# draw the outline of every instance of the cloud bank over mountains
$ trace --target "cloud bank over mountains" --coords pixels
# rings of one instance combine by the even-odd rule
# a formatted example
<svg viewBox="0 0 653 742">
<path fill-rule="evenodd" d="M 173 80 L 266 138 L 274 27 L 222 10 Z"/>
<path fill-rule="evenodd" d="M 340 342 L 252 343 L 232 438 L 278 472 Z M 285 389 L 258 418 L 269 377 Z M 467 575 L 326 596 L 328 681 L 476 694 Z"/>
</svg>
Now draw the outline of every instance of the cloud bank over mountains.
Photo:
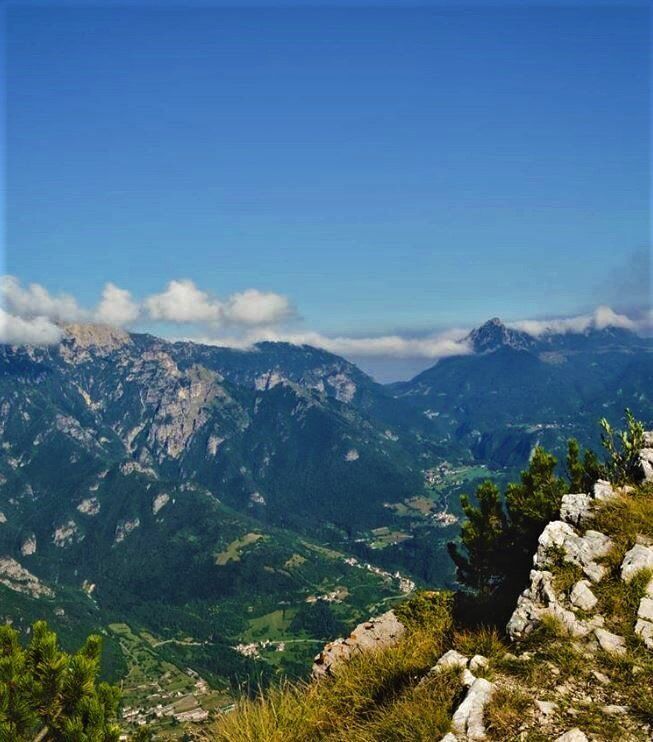
<svg viewBox="0 0 653 742">
<path fill-rule="evenodd" d="M 59 343 L 66 323 L 99 323 L 129 328 L 165 324 L 166 335 L 197 342 L 245 349 L 260 341 L 281 341 L 315 346 L 346 357 L 436 360 L 448 356 L 472 353 L 467 337 L 470 328 L 460 328 L 419 336 L 396 334 L 367 337 L 333 336 L 306 329 L 297 329 L 300 317 L 289 298 L 281 294 L 250 288 L 222 299 L 201 289 L 190 279 L 171 280 L 162 291 L 138 300 L 127 290 L 108 281 L 97 304 L 94 308 L 82 308 L 74 297 L 66 293 L 52 294 L 40 284 L 23 285 L 15 276 L 2 276 L 0 280 L 0 342 L 12 344 L 49 345 Z M 510 327 L 524 331 L 536 337 L 562 333 L 583 333 L 591 329 L 622 328 L 648 334 L 653 327 L 653 316 L 650 309 L 633 317 L 618 313 L 607 306 L 599 306 L 594 312 L 563 318 L 525 320 L 505 323 Z M 170 325 L 179 327 L 179 332 L 170 332 Z"/>
</svg>

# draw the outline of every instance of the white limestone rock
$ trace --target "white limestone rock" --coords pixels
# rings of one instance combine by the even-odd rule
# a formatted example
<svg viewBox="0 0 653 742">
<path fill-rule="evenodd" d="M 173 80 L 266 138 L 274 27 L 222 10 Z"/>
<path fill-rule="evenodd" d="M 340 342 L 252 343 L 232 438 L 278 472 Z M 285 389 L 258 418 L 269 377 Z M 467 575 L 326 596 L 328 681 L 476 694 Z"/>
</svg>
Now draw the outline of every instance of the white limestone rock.
<svg viewBox="0 0 653 742">
<path fill-rule="evenodd" d="M 592 674 L 597 681 L 602 685 L 609 685 L 610 681 L 609 677 L 602 673 L 596 670 L 592 670 Z"/>
<path fill-rule="evenodd" d="M 647 648 L 653 650 L 653 622 L 652 622 L 639 618 L 635 625 L 635 634 L 641 638 Z"/>
<path fill-rule="evenodd" d="M 462 683 L 464 687 L 469 688 L 473 684 L 476 679 L 476 677 L 468 668 L 464 668 L 462 675 Z"/>
<path fill-rule="evenodd" d="M 34 534 L 33 534 L 25 539 L 21 545 L 21 554 L 24 556 L 29 556 L 37 552 L 37 542 L 36 538 Z"/>
<path fill-rule="evenodd" d="M 152 502 L 152 512 L 155 516 L 170 500 L 170 496 L 165 493 L 161 493 L 154 498 Z"/>
<path fill-rule="evenodd" d="M 590 583 L 586 580 L 580 580 L 573 587 L 570 594 L 570 602 L 581 610 L 590 611 L 594 608 L 598 601 L 598 600 L 590 588 Z"/>
<path fill-rule="evenodd" d="M 133 520 L 125 520 L 118 523 L 116 527 L 114 541 L 115 544 L 121 543 L 127 536 L 140 526 L 140 520 L 138 517 Z"/>
<path fill-rule="evenodd" d="M 637 615 L 640 619 L 653 622 L 653 598 L 646 596 L 640 600 L 640 602 Z"/>
<path fill-rule="evenodd" d="M 363 653 L 395 645 L 405 633 L 405 628 L 392 610 L 377 617 L 361 623 L 357 626 L 346 639 L 341 638 L 327 644 L 321 652 L 315 657 L 311 675 L 316 679 L 332 674 L 336 667 L 357 653 Z"/>
<path fill-rule="evenodd" d="M 487 668 L 489 664 L 488 660 L 485 656 L 477 654 L 472 657 L 469 664 L 469 668 L 472 673 L 476 673 Z"/>
<path fill-rule="evenodd" d="M 635 544 L 625 555 L 621 567 L 621 576 L 624 581 L 630 582 L 637 573 L 644 569 L 648 569 L 653 570 L 653 548 L 640 544 Z"/>
<path fill-rule="evenodd" d="M 432 671 L 441 671 L 455 667 L 462 669 L 466 668 L 468 663 L 468 658 L 455 650 L 452 649 L 448 651 L 439 658 Z"/>
<path fill-rule="evenodd" d="M 535 705 L 538 710 L 540 717 L 546 718 L 554 715 L 559 705 L 554 702 L 535 700 Z"/>
<path fill-rule="evenodd" d="M 92 497 L 83 500 L 78 504 L 76 509 L 81 513 L 92 517 L 96 515 L 100 512 L 101 505 L 96 497 Z"/>
<path fill-rule="evenodd" d="M 589 548 L 592 560 L 604 557 L 608 555 L 613 545 L 613 543 L 609 537 L 599 531 L 591 530 L 587 530 L 582 538 Z"/>
<path fill-rule="evenodd" d="M 584 493 L 568 494 L 563 496 L 560 511 L 560 519 L 574 526 L 581 526 L 589 519 L 592 500 L 591 495 Z"/>
<path fill-rule="evenodd" d="M 588 742 L 588 738 L 581 730 L 577 728 L 573 728 L 567 732 L 557 738 L 556 738 L 555 742 Z"/>
<path fill-rule="evenodd" d="M 593 487 L 593 498 L 600 501 L 608 501 L 616 499 L 618 497 L 609 481 L 605 480 L 598 480 Z"/>
<path fill-rule="evenodd" d="M 47 597 L 54 597 L 54 592 L 13 558 L 6 556 L 0 557 L 0 583 L 13 591 L 29 595 L 34 598 Z"/>
<path fill-rule="evenodd" d="M 458 736 L 468 741 L 484 740 L 486 736 L 484 722 L 484 709 L 495 689 L 495 685 L 484 678 L 477 678 L 469 688 L 465 698 L 453 715 L 452 726 L 454 733 Z"/>
<path fill-rule="evenodd" d="M 56 528 L 53 534 L 53 541 L 54 545 L 60 548 L 63 548 L 70 545 L 75 541 L 81 540 L 78 531 L 78 527 L 74 520 L 70 519 Z"/>
<path fill-rule="evenodd" d="M 546 526 L 538 540 L 538 548 L 534 561 L 536 567 L 551 567 L 551 555 L 557 551 L 562 551 L 565 560 L 582 568 L 587 577 L 594 582 L 600 581 L 605 573 L 605 568 L 601 565 L 597 564 L 595 560 L 607 555 L 612 547 L 612 542 L 609 537 L 597 531 L 589 530 L 582 537 L 577 534 L 570 524 L 560 521 L 553 521 Z"/>
<path fill-rule="evenodd" d="M 617 655 L 624 655 L 626 652 L 626 647 L 624 638 L 620 636 L 601 628 L 597 628 L 594 633 L 599 645 L 605 652 Z"/>
<path fill-rule="evenodd" d="M 641 471 L 644 481 L 653 481 L 653 447 L 648 447 L 641 450 L 639 460 Z"/>
<path fill-rule="evenodd" d="M 551 616 L 560 622 L 569 636 L 576 638 L 586 637 L 596 629 L 602 627 L 604 620 L 602 616 L 594 616 L 588 620 L 580 620 L 574 613 L 563 606 L 553 587 L 553 574 L 548 571 L 532 570 L 530 574 L 531 584 L 518 599 L 517 606 L 510 619 L 507 626 L 507 632 L 513 640 L 522 639 L 532 631 L 541 621 L 544 616 Z"/>
</svg>

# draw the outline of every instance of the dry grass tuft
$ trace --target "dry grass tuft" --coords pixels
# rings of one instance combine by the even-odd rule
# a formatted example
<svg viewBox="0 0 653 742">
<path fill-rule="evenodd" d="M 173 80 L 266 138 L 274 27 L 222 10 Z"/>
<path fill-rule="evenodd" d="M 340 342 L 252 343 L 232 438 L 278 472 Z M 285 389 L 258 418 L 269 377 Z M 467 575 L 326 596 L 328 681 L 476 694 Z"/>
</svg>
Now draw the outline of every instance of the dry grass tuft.
<svg viewBox="0 0 653 742">
<path fill-rule="evenodd" d="M 533 706 L 533 699 L 527 694 L 516 687 L 503 686 L 495 692 L 485 710 L 485 716 L 486 730 L 490 739 L 506 741 L 518 738 L 520 728 L 524 723 Z"/>
<path fill-rule="evenodd" d="M 506 652 L 506 648 L 496 628 L 482 626 L 474 630 L 467 630 L 455 631 L 453 635 L 453 647 L 462 654 L 470 658 L 477 654 L 485 656 L 490 660 L 497 659 Z"/>
<path fill-rule="evenodd" d="M 315 683 L 289 684 L 268 691 L 255 700 L 242 700 L 234 711 L 221 718 L 216 724 L 213 739 L 229 742 L 279 742 L 321 739 L 330 740 L 346 739 L 355 742 L 366 742 L 373 739 L 404 740 L 432 739 L 447 732 L 453 701 L 460 685 L 446 674 L 417 685 L 443 652 L 443 639 L 429 628 L 413 630 L 398 646 L 357 656 L 342 666 L 334 676 Z"/>
</svg>

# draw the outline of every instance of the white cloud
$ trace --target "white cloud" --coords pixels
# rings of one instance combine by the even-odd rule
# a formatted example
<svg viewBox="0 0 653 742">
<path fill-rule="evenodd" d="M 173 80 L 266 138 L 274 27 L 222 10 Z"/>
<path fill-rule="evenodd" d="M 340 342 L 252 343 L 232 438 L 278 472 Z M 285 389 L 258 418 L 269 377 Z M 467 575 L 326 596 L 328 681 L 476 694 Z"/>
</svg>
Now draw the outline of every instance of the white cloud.
<svg viewBox="0 0 653 742">
<path fill-rule="evenodd" d="M 94 314 L 95 320 L 102 323 L 111 325 L 120 326 L 128 325 L 134 322 L 138 317 L 140 312 L 138 304 L 134 301 L 130 292 L 118 287 L 109 281 L 104 287 L 101 300 Z"/>
<path fill-rule="evenodd" d="M 593 317 L 593 328 L 599 330 L 611 327 L 633 330 L 636 330 L 636 323 L 625 315 L 616 313 L 609 306 L 599 306 L 595 311 Z"/>
<path fill-rule="evenodd" d="M 263 341 L 286 342 L 298 345 L 311 345 L 339 355 L 365 357 L 424 358 L 433 360 L 454 355 L 466 355 L 473 351 L 464 339 L 464 333 L 460 331 L 452 331 L 423 338 L 406 338 L 396 335 L 364 337 L 327 336 L 316 332 L 288 333 L 269 331 L 255 331 L 242 336 L 188 338 L 200 343 L 245 349 L 251 348 L 255 343 Z"/>
<path fill-rule="evenodd" d="M 224 308 L 224 318 L 236 324 L 255 326 L 277 324 L 293 316 L 295 312 L 287 297 L 273 292 L 264 292 L 254 289 L 248 289 L 242 292 L 231 295 Z"/>
<path fill-rule="evenodd" d="M 165 291 L 151 296 L 145 300 L 144 304 L 151 319 L 159 321 L 167 321 L 175 323 L 191 323 L 216 322 L 220 320 L 222 313 L 222 304 L 216 299 L 211 298 L 207 293 L 199 290 L 191 279 L 170 280 Z"/>
<path fill-rule="evenodd" d="M 11 314 L 0 308 L 0 343 L 15 345 L 27 344 L 32 345 L 49 345 L 59 343 L 62 334 L 60 328 L 44 316 L 27 319 Z"/>
<path fill-rule="evenodd" d="M 267 340 L 312 345 L 337 354 L 355 358 L 422 359 L 435 360 L 449 356 L 469 354 L 472 350 L 465 340 L 468 330 L 458 329 L 419 337 L 396 334 L 362 337 L 323 334 L 313 330 L 293 331 L 284 323 L 296 317 L 295 310 L 288 298 L 280 294 L 252 288 L 230 295 L 224 301 L 202 290 L 190 279 L 171 280 L 162 292 L 148 296 L 141 304 L 127 291 L 110 282 L 105 285 L 99 303 L 92 309 L 81 308 L 74 297 L 66 294 L 53 295 L 37 283 L 24 286 L 14 276 L 2 276 L 0 280 L 0 297 L 3 306 L 0 342 L 43 344 L 56 343 L 62 334 L 56 324 L 70 322 L 98 322 L 119 326 L 129 325 L 146 319 L 153 323 L 166 322 L 191 326 L 197 342 L 249 349 L 256 342 Z M 631 317 L 619 313 L 607 306 L 599 306 L 594 312 L 570 317 L 541 320 L 525 320 L 507 323 L 512 327 L 525 331 L 536 337 L 559 333 L 582 333 L 592 329 L 623 328 L 649 334 L 653 333 L 653 315 L 650 309 Z"/>
<path fill-rule="evenodd" d="M 592 329 L 602 330 L 611 327 L 627 329 L 636 331 L 640 329 L 637 322 L 625 315 L 617 313 L 607 306 L 599 306 L 593 313 L 564 318 L 545 320 L 523 320 L 507 324 L 513 328 L 521 330 L 535 337 L 539 337 L 543 335 L 552 334 L 583 333 Z"/>
<path fill-rule="evenodd" d="M 276 325 L 295 315 L 293 308 L 288 298 L 273 292 L 263 292 L 256 289 L 250 289 L 230 295 L 224 302 L 199 289 L 191 279 L 170 280 L 164 292 L 148 297 L 144 303 L 150 318 L 156 321 L 167 321 L 179 324 L 190 324 L 205 323 L 212 324 L 225 323 L 247 327 Z"/>
<path fill-rule="evenodd" d="M 88 313 L 81 309 L 74 298 L 67 294 L 52 295 L 42 286 L 38 284 L 30 284 L 24 289 L 19 280 L 13 276 L 5 275 L 0 278 L 0 294 L 7 309 L 18 317 L 27 318 L 46 317 L 54 321 L 71 322 L 88 320 Z"/>
</svg>

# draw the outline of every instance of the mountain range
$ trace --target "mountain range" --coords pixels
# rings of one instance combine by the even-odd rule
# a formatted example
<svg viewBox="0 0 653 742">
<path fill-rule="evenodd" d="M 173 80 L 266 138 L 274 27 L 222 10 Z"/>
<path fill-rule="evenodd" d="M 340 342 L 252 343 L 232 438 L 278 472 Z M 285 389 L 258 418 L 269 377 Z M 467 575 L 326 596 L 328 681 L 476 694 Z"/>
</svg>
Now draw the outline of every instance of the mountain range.
<svg viewBox="0 0 653 742">
<path fill-rule="evenodd" d="M 62 343 L 51 347 L 0 346 L 0 590 L 4 593 L 5 617 L 19 622 L 48 611 L 63 637 L 89 627 L 125 621 L 165 640 L 168 661 L 195 666 L 212 679 L 246 677 L 261 667 L 230 647 L 251 635 L 258 618 L 275 616 L 280 606 L 290 606 L 284 629 L 314 596 L 337 594 L 330 609 L 337 621 L 351 622 L 402 590 L 393 575 L 398 568 L 419 581 L 445 585 L 452 578 L 443 543 L 456 534 L 457 495 L 481 476 L 507 476 L 523 465 L 538 442 L 561 454 L 569 436 L 597 443 L 597 420 L 604 415 L 616 423 L 626 406 L 648 423 L 653 422 L 653 343 L 628 331 L 614 328 L 536 337 L 492 319 L 466 338 L 472 353 L 442 359 L 410 381 L 382 386 L 347 360 L 314 347 L 262 342 L 245 351 L 161 339 L 102 326 L 67 325 Z M 286 654 L 284 671 L 304 666 L 311 641 L 330 637 L 306 630 L 307 653 Z M 114 641 L 114 670 L 125 661 Z M 175 646 L 181 634 L 193 642 Z"/>
</svg>

